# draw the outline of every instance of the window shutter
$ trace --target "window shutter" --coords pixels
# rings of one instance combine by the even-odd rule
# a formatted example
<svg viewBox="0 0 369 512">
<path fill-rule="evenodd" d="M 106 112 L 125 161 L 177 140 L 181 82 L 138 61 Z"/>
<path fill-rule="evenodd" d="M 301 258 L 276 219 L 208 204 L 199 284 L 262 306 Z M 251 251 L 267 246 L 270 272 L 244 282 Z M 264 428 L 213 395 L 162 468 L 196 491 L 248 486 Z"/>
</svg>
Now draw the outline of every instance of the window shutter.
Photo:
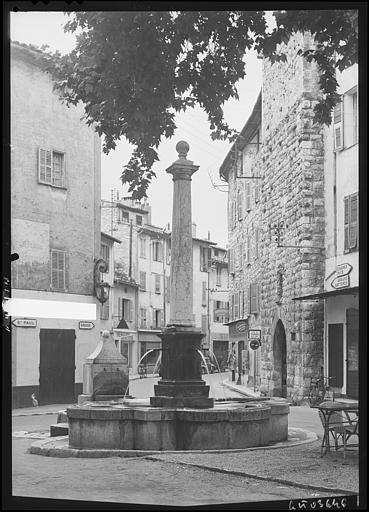
<svg viewBox="0 0 369 512">
<path fill-rule="evenodd" d="M 238 220 L 242 220 L 242 200 L 241 191 L 239 190 L 237 195 L 238 199 Z"/>
<path fill-rule="evenodd" d="M 344 198 L 344 250 L 347 251 L 349 250 L 349 238 L 350 210 L 350 197 L 348 196 Z"/>
<path fill-rule="evenodd" d="M 243 311 L 244 311 L 243 297 L 243 293 L 241 290 L 238 295 L 239 295 L 239 317 L 242 318 L 244 317 Z"/>
<path fill-rule="evenodd" d="M 260 192 L 260 179 L 255 179 L 254 186 L 254 197 L 256 204 L 259 200 Z"/>
<path fill-rule="evenodd" d="M 42 149 L 40 147 L 39 152 L 39 181 L 50 183 L 51 183 L 52 165 L 52 152 L 48 150 Z"/>
<path fill-rule="evenodd" d="M 169 304 L 170 300 L 170 276 L 166 276 L 166 300 Z"/>
<path fill-rule="evenodd" d="M 122 298 L 118 298 L 118 315 L 120 321 L 123 317 L 123 300 Z"/>
<path fill-rule="evenodd" d="M 350 198 L 350 215 L 349 238 L 349 245 L 350 249 L 354 249 L 357 247 L 358 229 L 358 194 L 353 194 Z"/>
<path fill-rule="evenodd" d="M 234 295 L 234 315 L 235 319 L 238 319 L 239 317 L 239 294 L 237 293 L 235 294 Z"/>
<path fill-rule="evenodd" d="M 334 146 L 335 150 L 343 149 L 343 103 L 342 99 L 334 108 L 333 118 L 334 132 Z"/>
<path fill-rule="evenodd" d="M 133 304 L 132 300 L 129 300 L 127 301 L 128 305 L 128 321 L 132 322 L 133 320 Z"/>
<path fill-rule="evenodd" d="M 245 260 L 244 260 L 246 264 L 250 263 L 250 236 L 248 235 L 246 235 L 244 239 L 244 248 Z"/>
<path fill-rule="evenodd" d="M 251 210 L 251 184 L 249 180 L 246 180 L 245 189 L 245 211 L 247 211 L 247 212 Z"/>
<path fill-rule="evenodd" d="M 160 293 L 160 275 L 158 274 L 154 274 L 155 276 L 155 293 L 161 294 Z"/>
<path fill-rule="evenodd" d="M 255 235 L 255 258 L 257 259 L 259 256 L 259 229 L 257 228 L 255 228 L 254 237 Z"/>
<path fill-rule="evenodd" d="M 142 289 L 142 290 L 146 290 L 146 272 L 140 271 L 140 285 Z"/>
<path fill-rule="evenodd" d="M 250 303 L 251 307 L 250 308 L 250 312 L 254 314 L 258 313 L 258 287 L 257 283 L 254 283 L 250 284 Z"/>
</svg>

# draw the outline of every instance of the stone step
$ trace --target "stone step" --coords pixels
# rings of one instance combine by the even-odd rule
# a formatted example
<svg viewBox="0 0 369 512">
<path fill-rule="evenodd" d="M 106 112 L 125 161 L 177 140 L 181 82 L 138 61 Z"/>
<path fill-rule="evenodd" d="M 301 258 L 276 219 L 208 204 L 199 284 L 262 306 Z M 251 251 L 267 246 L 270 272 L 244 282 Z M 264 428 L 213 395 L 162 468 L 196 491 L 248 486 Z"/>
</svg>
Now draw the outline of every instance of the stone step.
<svg viewBox="0 0 369 512">
<path fill-rule="evenodd" d="M 57 415 L 57 423 L 68 423 L 67 414 L 66 410 L 61 410 L 63 411 L 59 411 Z"/>
<path fill-rule="evenodd" d="M 58 423 L 56 424 L 50 425 L 50 437 L 64 436 L 69 434 L 69 427 L 68 423 Z"/>
</svg>

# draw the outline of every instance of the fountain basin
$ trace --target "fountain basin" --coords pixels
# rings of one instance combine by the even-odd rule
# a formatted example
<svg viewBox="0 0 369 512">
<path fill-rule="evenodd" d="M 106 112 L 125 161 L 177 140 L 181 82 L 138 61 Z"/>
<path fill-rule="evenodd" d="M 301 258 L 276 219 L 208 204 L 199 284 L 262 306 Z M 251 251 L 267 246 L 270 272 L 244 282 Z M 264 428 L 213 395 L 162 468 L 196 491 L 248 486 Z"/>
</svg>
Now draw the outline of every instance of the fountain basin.
<svg viewBox="0 0 369 512">
<path fill-rule="evenodd" d="M 125 403 L 85 404 L 67 409 L 69 428 L 69 448 L 81 449 L 151 450 L 156 451 L 231 449 L 239 449 L 260 446 L 266 446 L 272 443 L 287 440 L 288 436 L 288 420 L 289 406 L 288 402 L 272 401 L 255 403 L 233 402 L 216 403 L 212 409 L 193 409 L 189 408 L 175 409 L 145 406 L 145 400 L 129 401 Z"/>
</svg>

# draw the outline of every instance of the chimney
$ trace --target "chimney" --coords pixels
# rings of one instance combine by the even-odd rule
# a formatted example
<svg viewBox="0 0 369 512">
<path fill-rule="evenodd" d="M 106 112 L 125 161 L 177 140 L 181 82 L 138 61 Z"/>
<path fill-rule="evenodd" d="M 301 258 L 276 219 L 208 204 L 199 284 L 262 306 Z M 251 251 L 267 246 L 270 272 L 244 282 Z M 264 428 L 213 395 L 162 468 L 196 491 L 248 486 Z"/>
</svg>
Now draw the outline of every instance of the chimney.
<svg viewBox="0 0 369 512">
<path fill-rule="evenodd" d="M 196 237 L 196 227 L 197 227 L 196 223 L 192 223 L 192 237 Z"/>
<path fill-rule="evenodd" d="M 210 231 L 208 231 L 208 240 L 210 240 Z"/>
</svg>

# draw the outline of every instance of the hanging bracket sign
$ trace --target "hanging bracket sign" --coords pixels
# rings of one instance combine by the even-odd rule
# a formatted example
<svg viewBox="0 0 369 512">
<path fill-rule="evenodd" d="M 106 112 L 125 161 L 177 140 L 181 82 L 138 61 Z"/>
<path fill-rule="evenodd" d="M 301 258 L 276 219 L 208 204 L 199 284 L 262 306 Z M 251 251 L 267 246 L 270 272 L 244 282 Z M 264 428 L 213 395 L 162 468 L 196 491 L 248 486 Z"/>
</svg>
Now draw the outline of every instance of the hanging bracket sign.
<svg viewBox="0 0 369 512">
<path fill-rule="evenodd" d="M 249 330 L 248 333 L 248 339 L 251 340 L 256 340 L 260 342 L 261 340 L 261 330 Z"/>
<path fill-rule="evenodd" d="M 339 265 L 336 267 L 336 276 L 339 277 L 347 275 L 350 273 L 353 267 L 348 263 L 344 263 Z"/>
<path fill-rule="evenodd" d="M 238 322 L 237 322 L 236 326 L 236 330 L 239 332 L 245 332 L 247 329 L 247 321 L 243 320 L 242 320 Z"/>
<path fill-rule="evenodd" d="M 260 341 L 256 339 L 252 339 L 249 344 L 250 348 L 253 350 L 255 350 L 259 348 L 260 346 Z"/>
<path fill-rule="evenodd" d="M 350 277 L 347 273 L 346 275 L 338 276 L 333 279 L 331 283 L 332 287 L 336 289 L 345 288 L 345 287 L 349 287 L 350 283 Z"/>
</svg>

